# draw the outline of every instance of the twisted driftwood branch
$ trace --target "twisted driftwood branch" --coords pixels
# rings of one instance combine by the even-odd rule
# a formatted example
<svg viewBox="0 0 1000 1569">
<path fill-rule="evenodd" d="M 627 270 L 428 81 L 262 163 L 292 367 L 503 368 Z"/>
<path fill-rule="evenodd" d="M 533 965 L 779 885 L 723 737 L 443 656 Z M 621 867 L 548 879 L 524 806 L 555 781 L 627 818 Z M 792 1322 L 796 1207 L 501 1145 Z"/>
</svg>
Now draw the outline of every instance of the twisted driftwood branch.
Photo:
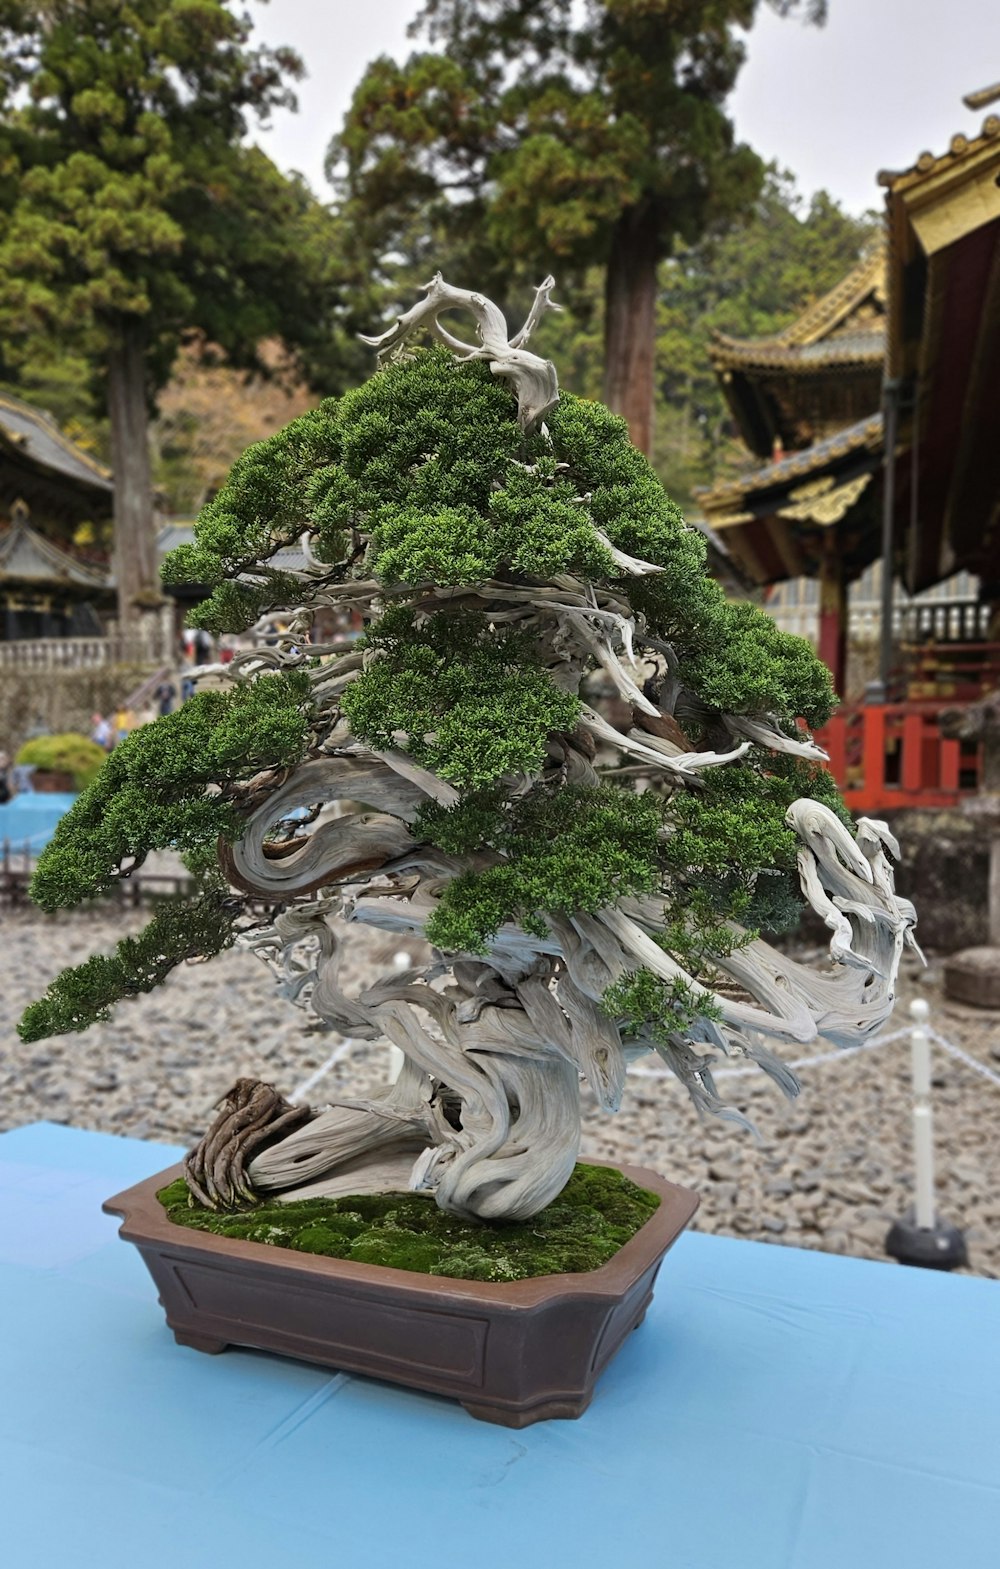
<svg viewBox="0 0 1000 1569">
<path fill-rule="evenodd" d="M 373 1156 L 412 1154 L 411 1186 L 433 1191 L 440 1206 L 464 1214 L 522 1219 L 553 1199 L 564 1183 L 579 1148 L 579 1076 L 586 1078 L 601 1105 L 613 1111 L 621 1100 L 628 1057 L 657 1049 L 701 1104 L 718 1109 L 706 1048 L 755 1060 L 788 1093 L 794 1078 L 763 1042 L 768 1038 L 803 1044 L 822 1038 L 844 1045 L 875 1030 L 888 1016 L 902 947 L 912 940 L 913 908 L 894 893 L 886 849 L 896 848 L 884 824 L 862 819 L 854 838 L 825 806 L 809 800 L 795 802 L 786 819 L 801 841 L 799 868 L 804 897 L 830 926 L 833 973 L 821 975 L 755 939 L 714 962 L 750 1001 L 701 984 L 654 940 L 665 926 L 660 900 L 627 899 L 595 916 L 551 919 L 549 938 L 539 939 L 508 923 L 493 938 L 486 957 L 452 960 L 450 984 L 442 991 L 431 984 L 436 969 L 385 979 L 351 999 L 338 986 L 339 947 L 328 922 L 333 915 L 420 935 L 442 889 L 470 864 L 413 840 L 407 829 L 423 796 L 417 785 L 359 749 L 354 754 L 304 764 L 252 818 L 232 857 L 240 877 L 261 896 L 289 898 L 329 881 L 357 883 L 358 892 L 330 890 L 326 903 L 293 907 L 251 942 L 285 977 L 286 989 L 332 1027 L 369 1038 L 386 1037 L 403 1051 L 406 1065 L 397 1083 L 379 1098 L 341 1101 L 253 1157 L 248 1168 L 253 1189 L 291 1197 L 343 1190 L 343 1166 Z M 721 1018 L 700 1018 L 670 1042 L 623 1037 L 598 1004 L 609 984 L 642 966 L 715 1004 Z M 267 830 L 280 813 L 307 801 L 347 799 L 380 808 L 375 817 L 348 816 L 324 823 L 278 860 L 268 854 Z M 667 741 L 651 755 L 669 775 L 725 764 L 727 756 L 681 753 Z M 293 959 L 307 936 L 314 940 L 314 965 L 292 972 Z M 445 1088 L 462 1105 L 458 1125 L 441 1110 Z M 356 865 L 363 820 L 365 850 L 376 864 Z"/>
<path fill-rule="evenodd" d="M 425 324 L 460 359 L 487 359 L 494 374 L 512 381 L 518 396 L 518 421 L 525 431 L 539 421 L 558 400 L 558 382 L 554 365 L 522 347 L 546 309 L 560 309 L 549 298 L 556 281 L 550 276 L 540 285 L 524 327 L 510 339 L 504 314 L 483 295 L 446 284 L 439 272 L 426 287 L 425 298 L 399 317 L 390 329 L 378 336 L 361 336 L 361 340 L 378 351 L 379 361 L 402 357 L 410 336 Z M 453 336 L 439 323 L 441 314 L 457 308 L 468 310 L 476 318 L 480 347 L 475 347 Z"/>
</svg>

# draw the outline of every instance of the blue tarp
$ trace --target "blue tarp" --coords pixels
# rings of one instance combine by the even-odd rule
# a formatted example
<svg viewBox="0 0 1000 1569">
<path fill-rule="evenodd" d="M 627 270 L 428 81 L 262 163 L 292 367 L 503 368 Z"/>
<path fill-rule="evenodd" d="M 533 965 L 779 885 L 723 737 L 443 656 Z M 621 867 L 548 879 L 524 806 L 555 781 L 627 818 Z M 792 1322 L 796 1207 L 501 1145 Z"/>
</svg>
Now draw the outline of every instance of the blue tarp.
<svg viewBox="0 0 1000 1569">
<path fill-rule="evenodd" d="M 0 805 L 0 845 L 6 839 L 15 853 L 23 850 L 26 844 L 37 855 L 49 842 L 60 819 L 78 797 L 71 793 L 24 792 L 15 796 L 10 802 Z"/>
</svg>

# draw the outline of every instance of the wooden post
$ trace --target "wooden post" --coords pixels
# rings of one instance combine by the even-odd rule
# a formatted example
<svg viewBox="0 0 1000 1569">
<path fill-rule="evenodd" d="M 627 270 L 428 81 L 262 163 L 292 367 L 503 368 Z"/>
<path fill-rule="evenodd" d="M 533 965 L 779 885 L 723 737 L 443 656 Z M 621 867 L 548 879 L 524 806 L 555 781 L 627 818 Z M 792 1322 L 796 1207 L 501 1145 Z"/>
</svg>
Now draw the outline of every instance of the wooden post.
<svg viewBox="0 0 1000 1569">
<path fill-rule="evenodd" d="M 992 808 L 988 816 L 989 827 L 991 831 L 988 894 L 988 938 L 991 945 L 1000 949 L 1000 727 L 995 720 L 984 724 L 982 735 L 983 767 L 981 786 L 982 795 Z"/>
<path fill-rule="evenodd" d="M 824 540 L 824 550 L 820 567 L 819 590 L 819 656 L 829 669 L 838 695 L 843 697 L 846 689 L 846 666 L 848 611 L 846 578 L 843 557 L 838 549 L 835 532 L 829 530 Z"/>
<path fill-rule="evenodd" d="M 883 467 L 883 510 L 882 514 L 881 599 L 879 650 L 879 678 L 882 702 L 888 699 L 893 643 L 893 606 L 895 465 L 900 399 L 900 383 L 894 380 L 887 380 L 883 387 L 885 433 Z"/>
</svg>

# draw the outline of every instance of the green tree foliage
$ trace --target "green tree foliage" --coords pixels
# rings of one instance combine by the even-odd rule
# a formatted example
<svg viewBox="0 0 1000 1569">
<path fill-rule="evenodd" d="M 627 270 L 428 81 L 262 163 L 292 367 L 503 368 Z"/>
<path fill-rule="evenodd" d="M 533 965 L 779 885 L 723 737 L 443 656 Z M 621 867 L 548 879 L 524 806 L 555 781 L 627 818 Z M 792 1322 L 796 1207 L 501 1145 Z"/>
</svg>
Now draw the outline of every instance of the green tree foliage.
<svg viewBox="0 0 1000 1569">
<path fill-rule="evenodd" d="M 636 445 L 649 452 L 654 390 L 652 352 L 658 267 L 676 248 L 750 210 L 762 184 L 764 166 L 750 148 L 737 142 L 724 106 L 745 57 L 742 30 L 751 26 L 760 0 L 550 0 L 426 0 L 412 29 L 431 45 L 401 66 L 383 56 L 372 63 L 358 87 L 342 133 L 331 148 L 329 167 L 340 174 L 348 214 L 358 242 L 376 267 L 395 254 L 427 266 L 429 251 L 461 259 L 461 270 L 503 295 L 512 261 L 531 271 L 557 270 L 563 280 L 597 265 L 604 273 L 604 401 L 627 418 Z M 767 0 L 777 10 L 823 20 L 824 0 Z"/>
<path fill-rule="evenodd" d="M 29 765 L 39 770 L 66 773 L 72 776 L 74 789 L 82 790 L 92 783 L 106 760 L 105 750 L 84 735 L 70 732 L 61 734 L 38 736 L 26 742 L 16 754 L 15 763 L 22 765 Z"/>
<path fill-rule="evenodd" d="M 656 888 L 658 835 L 663 826 L 663 809 L 656 795 L 638 795 L 613 787 L 590 789 L 567 786 L 554 792 L 538 787 L 510 804 L 497 796 L 471 795 L 450 810 L 428 805 L 419 823 L 432 841 L 453 852 L 461 846 L 465 853 L 490 848 L 504 857 L 495 866 L 462 875 L 448 886 L 428 927 L 429 940 L 448 950 L 483 952 L 488 940 L 506 921 L 518 921 L 526 930 L 544 936 L 548 929 L 542 912 L 593 913 L 629 894 L 648 892 Z"/>
<path fill-rule="evenodd" d="M 308 726 L 308 681 L 302 674 L 272 675 L 227 690 L 198 693 L 180 709 L 130 733 L 110 755 L 94 781 L 59 822 L 51 842 L 42 853 L 31 884 L 31 897 L 45 910 L 69 907 L 105 892 L 153 850 L 171 848 L 188 853 L 212 848 L 219 837 L 233 838 L 240 827 L 239 813 L 219 788 L 249 777 L 262 768 L 287 766 L 302 758 Z"/>
<path fill-rule="evenodd" d="M 159 985 L 177 965 L 187 959 L 211 957 L 233 943 L 235 909 L 222 884 L 208 888 L 197 900 L 166 900 L 152 920 L 139 934 L 121 939 L 112 955 L 95 955 L 80 965 L 64 971 L 52 982 L 44 996 L 27 1007 L 18 1027 L 22 1039 L 29 1042 L 85 1028 L 109 1017 L 113 1006 L 124 998 L 147 992 Z"/>
<path fill-rule="evenodd" d="M 242 901 L 231 898 L 215 863 L 217 843 L 236 839 L 244 821 L 231 787 L 265 768 L 290 766 L 304 757 L 311 715 L 308 677 L 296 673 L 267 675 L 224 692 L 199 692 L 181 709 L 131 733 L 111 753 L 100 772 L 58 824 L 52 840 L 41 855 L 30 888 L 31 898 L 46 911 L 73 906 L 107 892 L 157 848 L 181 851 L 195 877 L 195 897 L 165 902 L 146 929 L 121 941 L 112 955 L 98 955 L 57 975 L 44 996 L 26 1010 L 18 1029 L 26 1041 L 90 1026 L 122 998 L 154 989 L 185 958 L 208 958 L 231 944 Z"/>
<path fill-rule="evenodd" d="M 337 303 L 331 221 L 300 180 L 282 175 L 264 154 L 244 141 L 250 119 L 294 102 L 286 83 L 302 69 L 292 52 L 249 47 L 250 20 L 226 0 L 8 0 L 0 9 L 0 314 L 7 363 L 27 355 L 42 334 L 91 363 L 110 422 L 121 617 L 127 623 L 158 597 L 147 437 L 148 411 L 186 333 L 197 327 L 237 365 L 251 364 L 263 337 L 282 335 L 329 372 L 330 320 Z"/>
<path fill-rule="evenodd" d="M 477 789 L 519 769 L 531 773 L 541 768 L 549 734 L 574 729 L 581 705 L 575 696 L 558 690 L 537 662 L 528 637 L 499 630 L 490 635 L 485 616 L 437 614 L 416 625 L 413 613 L 399 607 L 382 617 L 364 641 L 381 654 L 346 690 L 343 706 L 354 734 L 380 751 L 402 743 L 415 760 L 458 788 Z"/>
</svg>

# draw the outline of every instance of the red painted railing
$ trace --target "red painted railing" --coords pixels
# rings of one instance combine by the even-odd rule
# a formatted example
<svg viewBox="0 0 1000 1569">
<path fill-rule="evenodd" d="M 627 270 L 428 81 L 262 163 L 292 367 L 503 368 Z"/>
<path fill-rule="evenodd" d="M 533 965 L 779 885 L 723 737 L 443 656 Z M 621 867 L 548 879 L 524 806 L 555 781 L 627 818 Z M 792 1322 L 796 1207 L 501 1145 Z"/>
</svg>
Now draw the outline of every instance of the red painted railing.
<svg viewBox="0 0 1000 1569">
<path fill-rule="evenodd" d="M 980 783 L 981 761 L 979 744 L 949 739 L 942 734 L 937 719 L 943 705 L 922 701 L 841 709 L 815 737 L 829 754 L 829 766 L 851 810 L 870 814 L 904 808 L 940 809 L 957 806 L 964 796 L 975 793 Z"/>
</svg>

